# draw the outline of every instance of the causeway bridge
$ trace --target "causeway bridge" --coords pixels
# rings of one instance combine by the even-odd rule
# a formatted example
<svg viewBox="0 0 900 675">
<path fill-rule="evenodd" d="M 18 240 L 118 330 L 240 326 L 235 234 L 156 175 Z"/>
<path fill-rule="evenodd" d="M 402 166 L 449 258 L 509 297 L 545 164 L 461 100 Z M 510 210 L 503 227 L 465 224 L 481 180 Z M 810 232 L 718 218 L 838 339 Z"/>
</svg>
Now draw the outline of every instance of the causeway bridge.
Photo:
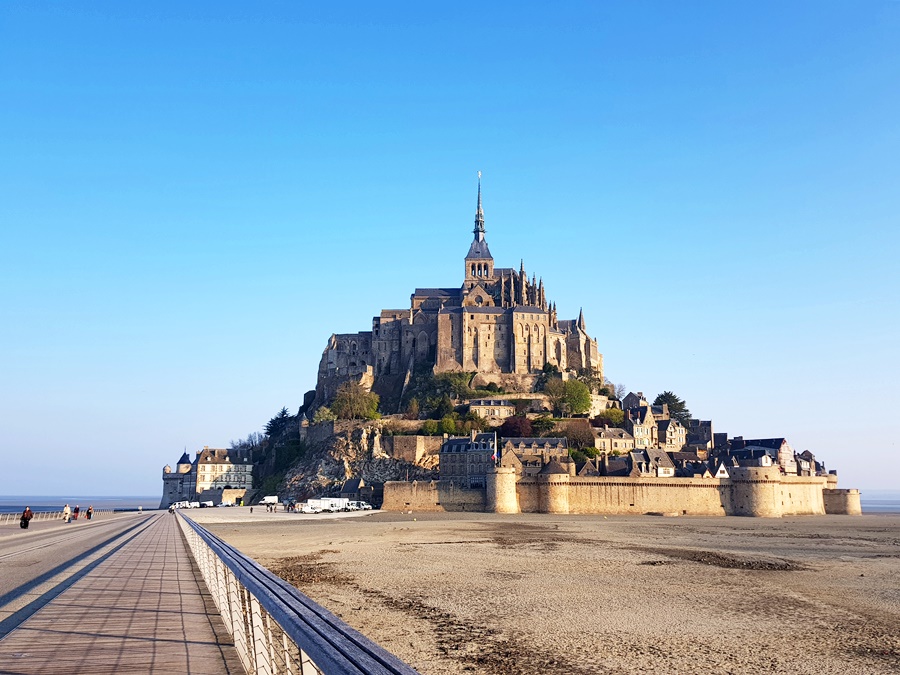
<svg viewBox="0 0 900 675">
<path fill-rule="evenodd" d="M 24 674 L 188 673 L 192 674 L 275 673 L 341 675 L 384 674 L 413 675 L 416 671 L 281 580 L 180 513 L 148 512 L 105 516 L 87 523 L 39 522 L 27 530 L 0 524 L 0 673 Z"/>
</svg>

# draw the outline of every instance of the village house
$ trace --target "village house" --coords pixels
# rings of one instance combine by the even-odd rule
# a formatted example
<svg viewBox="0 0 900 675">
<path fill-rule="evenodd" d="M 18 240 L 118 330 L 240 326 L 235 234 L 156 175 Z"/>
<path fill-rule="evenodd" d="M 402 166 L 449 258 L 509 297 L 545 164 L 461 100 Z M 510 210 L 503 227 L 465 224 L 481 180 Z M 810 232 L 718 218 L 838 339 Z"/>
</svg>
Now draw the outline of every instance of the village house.
<svg viewBox="0 0 900 675">
<path fill-rule="evenodd" d="M 675 466 L 666 452 L 655 449 L 648 452 L 646 451 L 635 450 L 630 453 L 631 463 L 631 476 L 636 477 L 674 477 L 675 473 Z"/>
<path fill-rule="evenodd" d="M 470 436 L 462 437 L 450 437 L 443 444 L 439 453 L 439 470 L 441 479 L 466 488 L 484 487 L 486 483 L 486 476 L 489 468 L 496 464 L 497 442 L 497 437 L 495 433 L 477 433 L 473 431 Z"/>
<path fill-rule="evenodd" d="M 492 424 L 500 424 L 508 418 L 516 415 L 516 408 L 514 404 L 507 400 L 499 399 L 478 399 L 470 402 L 469 407 L 470 411 L 478 415 Z"/>
<path fill-rule="evenodd" d="M 685 445 L 685 429 L 678 420 L 670 419 L 658 420 L 657 429 L 658 447 L 667 451 L 674 451 L 681 450 Z"/>
<path fill-rule="evenodd" d="M 658 441 L 658 427 L 649 405 L 624 408 L 624 420 L 625 428 L 634 440 L 634 447 L 638 450 L 646 450 L 657 447 Z"/>
<path fill-rule="evenodd" d="M 602 427 L 592 427 L 592 432 L 594 435 L 594 447 L 604 453 L 616 455 L 629 453 L 635 446 L 634 438 L 626 430 L 619 428 L 606 426 Z"/>
</svg>

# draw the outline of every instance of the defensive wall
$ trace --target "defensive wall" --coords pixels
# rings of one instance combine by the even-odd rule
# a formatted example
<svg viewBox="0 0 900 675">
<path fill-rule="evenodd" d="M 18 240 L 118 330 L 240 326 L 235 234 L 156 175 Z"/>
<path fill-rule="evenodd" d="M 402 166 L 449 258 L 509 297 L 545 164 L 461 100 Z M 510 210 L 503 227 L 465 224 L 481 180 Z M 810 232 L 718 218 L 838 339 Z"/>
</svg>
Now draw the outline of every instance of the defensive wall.
<svg viewBox="0 0 900 675">
<path fill-rule="evenodd" d="M 485 490 L 461 488 L 448 481 L 413 481 L 411 482 L 385 482 L 382 510 L 391 511 L 408 511 L 431 512 L 454 511 L 485 512 Z"/>
<path fill-rule="evenodd" d="M 385 484 L 385 498 L 383 509 L 401 511 L 485 511 L 503 513 L 604 514 L 658 514 L 773 517 L 836 514 L 856 515 L 860 514 L 858 490 L 837 490 L 828 486 L 835 483 L 824 477 L 783 476 L 774 468 L 736 468 L 730 478 L 574 477 L 567 474 L 555 474 L 521 477 L 509 468 L 499 468 L 488 474 L 486 489 L 463 489 L 445 481 L 422 483 L 389 482 Z"/>
</svg>

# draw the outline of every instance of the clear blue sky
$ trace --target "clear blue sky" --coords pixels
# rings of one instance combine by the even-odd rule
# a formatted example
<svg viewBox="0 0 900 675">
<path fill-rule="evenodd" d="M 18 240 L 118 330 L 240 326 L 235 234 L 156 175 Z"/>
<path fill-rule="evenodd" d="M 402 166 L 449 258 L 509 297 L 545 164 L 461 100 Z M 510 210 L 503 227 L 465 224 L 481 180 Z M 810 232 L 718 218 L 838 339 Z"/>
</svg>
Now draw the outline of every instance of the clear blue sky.
<svg viewBox="0 0 900 675">
<path fill-rule="evenodd" d="M 476 170 L 483 171 L 487 237 L 498 266 L 525 266 L 542 278 L 563 319 L 584 310 L 589 331 L 598 338 L 609 378 L 652 396 L 668 388 L 685 398 L 693 412 L 731 435 L 784 436 L 799 450 L 811 449 L 850 487 L 900 489 L 898 363 L 900 336 L 900 2 L 887 2 L 391 3 L 6 2 L 0 4 L 0 488 L 4 494 L 159 494 L 161 466 L 205 445 L 221 447 L 260 428 L 280 407 L 299 408 L 330 333 L 368 330 L 380 308 L 407 307 L 413 287 L 460 285 L 474 217 Z"/>
</svg>

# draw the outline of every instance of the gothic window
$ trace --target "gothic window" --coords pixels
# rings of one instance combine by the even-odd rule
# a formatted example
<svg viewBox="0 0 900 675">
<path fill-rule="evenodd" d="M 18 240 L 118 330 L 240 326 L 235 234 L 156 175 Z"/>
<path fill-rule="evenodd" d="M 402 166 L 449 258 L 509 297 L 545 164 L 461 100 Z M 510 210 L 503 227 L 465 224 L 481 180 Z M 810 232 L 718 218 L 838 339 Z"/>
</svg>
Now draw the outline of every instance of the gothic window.
<svg viewBox="0 0 900 675">
<path fill-rule="evenodd" d="M 476 276 L 476 269 L 475 265 L 472 265 L 471 270 L 471 276 Z"/>
</svg>

